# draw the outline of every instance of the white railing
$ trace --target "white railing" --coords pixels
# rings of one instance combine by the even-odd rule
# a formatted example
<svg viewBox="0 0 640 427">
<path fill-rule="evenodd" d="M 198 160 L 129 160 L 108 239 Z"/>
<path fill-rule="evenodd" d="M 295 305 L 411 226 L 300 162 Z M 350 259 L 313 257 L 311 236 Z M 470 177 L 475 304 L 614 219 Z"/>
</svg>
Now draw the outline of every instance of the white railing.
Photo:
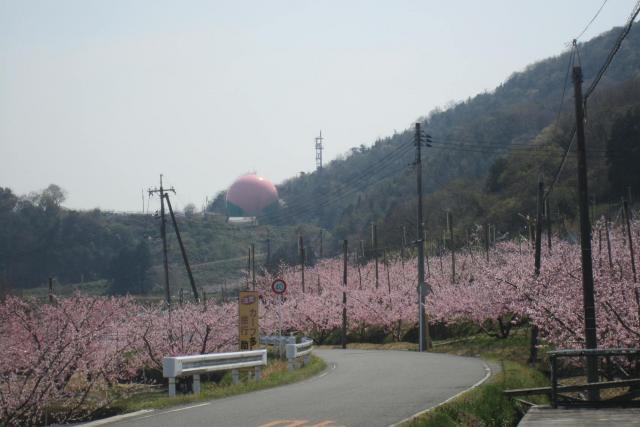
<svg viewBox="0 0 640 427">
<path fill-rule="evenodd" d="M 278 345 L 280 348 L 285 347 L 285 353 L 287 356 L 287 364 L 291 372 L 296 366 L 296 360 L 300 357 L 302 357 L 302 363 L 305 365 L 309 363 L 309 357 L 313 348 L 313 340 L 310 338 L 304 337 L 296 344 L 296 337 L 273 336 L 275 337 L 261 337 L 259 341 L 263 344 L 272 345 Z"/>
<path fill-rule="evenodd" d="M 267 350 L 258 350 L 223 353 L 214 353 L 198 355 L 167 357 L 163 358 L 163 376 L 169 379 L 169 396 L 175 396 L 175 379 L 178 377 L 193 375 L 193 393 L 200 393 L 200 374 L 210 372 L 231 370 L 234 385 L 239 382 L 239 374 L 238 369 L 255 367 L 255 380 L 260 379 L 261 371 L 261 367 L 267 365 Z"/>
</svg>

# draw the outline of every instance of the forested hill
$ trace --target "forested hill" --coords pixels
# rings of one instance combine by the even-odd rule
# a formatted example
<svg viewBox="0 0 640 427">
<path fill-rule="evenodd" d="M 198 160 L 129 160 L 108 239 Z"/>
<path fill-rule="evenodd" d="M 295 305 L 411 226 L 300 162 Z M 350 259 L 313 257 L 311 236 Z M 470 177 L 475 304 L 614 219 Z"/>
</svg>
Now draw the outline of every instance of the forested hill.
<svg viewBox="0 0 640 427">
<path fill-rule="evenodd" d="M 570 54 L 568 50 L 558 56 L 537 62 L 514 74 L 493 91 L 479 94 L 444 111 L 437 109 L 421 120 L 425 131 L 433 137 L 432 147 L 423 151 L 423 186 L 427 194 L 431 193 L 425 204 L 429 215 L 442 218 L 444 209 L 462 208 L 468 216 L 467 227 L 474 221 L 512 221 L 491 210 L 486 204 L 490 198 L 495 209 L 495 194 L 485 191 L 485 177 L 496 160 L 500 159 L 496 167 L 503 163 L 505 158 L 536 144 L 548 144 L 548 164 L 531 169 L 531 174 L 512 178 L 526 181 L 535 199 L 535 187 L 538 173 L 542 167 L 550 178 L 557 166 L 566 131 L 573 119 L 573 93 L 569 68 Z M 415 174 L 410 164 L 414 161 L 413 128 L 377 141 L 370 146 L 353 147 L 350 152 L 326 165 L 324 169 L 287 180 L 277 187 L 285 205 L 263 219 L 272 223 L 311 222 L 333 230 L 336 237 L 364 238 L 371 222 L 386 224 L 386 233 L 396 233 L 401 225 L 414 225 Z M 622 114 L 618 107 L 628 109 L 640 101 L 633 94 L 640 71 L 640 29 L 633 27 L 589 103 L 592 124 L 598 121 L 593 112 L 603 105 L 602 117 L 606 117 L 599 144 L 606 142 L 614 114 Z M 621 30 L 615 28 L 587 42 L 579 44 L 579 60 L 583 69 L 585 89 L 604 62 Z M 449 193 L 444 204 L 435 206 L 429 202 L 442 202 L 437 194 L 444 191 Z M 554 127 L 562 98 L 566 90 L 560 123 Z M 513 201 L 512 208 L 529 206 L 526 201 Z M 457 184 L 459 191 L 452 191 Z"/>
</svg>

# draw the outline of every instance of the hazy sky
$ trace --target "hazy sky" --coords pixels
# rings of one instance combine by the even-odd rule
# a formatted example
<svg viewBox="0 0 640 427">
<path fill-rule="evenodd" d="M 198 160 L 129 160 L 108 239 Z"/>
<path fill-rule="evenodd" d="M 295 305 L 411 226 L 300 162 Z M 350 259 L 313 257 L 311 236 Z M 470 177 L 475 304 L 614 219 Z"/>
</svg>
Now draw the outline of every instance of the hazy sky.
<svg viewBox="0 0 640 427">
<path fill-rule="evenodd" d="M 68 191 L 67 207 L 134 211 L 142 209 L 141 189 L 156 185 L 161 172 L 169 184 L 176 186 L 178 209 L 191 201 L 200 207 L 206 198 L 227 187 L 237 176 L 253 170 L 275 182 L 315 168 L 314 138 L 321 129 L 325 138 L 325 162 L 353 147 L 404 129 L 434 108 L 493 88 L 530 63 L 562 52 L 568 42 L 578 35 L 600 7 L 602 0 L 456 1 L 348 1 L 264 0 L 260 1 L 58 0 L 0 0 L 0 185 L 22 194 L 56 183 Z M 610 0 L 581 41 L 625 22 L 636 0 Z"/>
</svg>

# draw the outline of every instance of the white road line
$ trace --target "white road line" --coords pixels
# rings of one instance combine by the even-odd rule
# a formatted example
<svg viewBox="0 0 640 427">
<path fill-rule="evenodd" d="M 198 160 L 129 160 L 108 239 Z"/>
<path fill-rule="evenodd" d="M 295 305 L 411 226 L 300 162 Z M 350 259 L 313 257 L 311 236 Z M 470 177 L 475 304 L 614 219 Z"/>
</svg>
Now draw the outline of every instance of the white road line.
<svg viewBox="0 0 640 427">
<path fill-rule="evenodd" d="M 140 415 L 148 413 L 154 411 L 150 409 L 146 409 L 144 410 L 140 410 L 138 411 L 102 419 L 79 425 L 78 427 L 95 427 L 105 425 L 111 423 L 120 421 Z"/>
<path fill-rule="evenodd" d="M 198 407 L 206 406 L 211 404 L 211 402 L 207 402 L 203 403 L 189 406 L 187 407 L 183 407 L 175 409 L 164 411 L 160 414 L 164 414 L 169 413 L 182 411 Z"/>
<path fill-rule="evenodd" d="M 169 413 L 182 411 L 194 408 L 210 405 L 212 403 L 210 402 L 204 402 L 206 403 L 197 404 L 185 407 L 159 412 L 158 412 L 137 418 L 140 419 L 144 419 L 158 416 Z"/>
<path fill-rule="evenodd" d="M 462 391 L 440 403 L 429 408 L 419 412 L 411 416 L 396 423 L 389 425 L 389 427 L 397 427 L 416 418 L 437 408 L 451 401 L 481 385 L 483 383 L 491 376 L 492 372 L 490 367 L 484 362 L 483 363 L 486 374 L 482 379 L 470 387 Z"/>
</svg>

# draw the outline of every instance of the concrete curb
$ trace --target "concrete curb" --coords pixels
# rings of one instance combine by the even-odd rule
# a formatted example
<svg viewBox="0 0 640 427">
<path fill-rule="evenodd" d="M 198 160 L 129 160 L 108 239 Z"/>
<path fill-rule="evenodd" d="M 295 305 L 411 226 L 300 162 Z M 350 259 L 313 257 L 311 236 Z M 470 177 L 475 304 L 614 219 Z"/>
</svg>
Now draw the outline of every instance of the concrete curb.
<svg viewBox="0 0 640 427">
<path fill-rule="evenodd" d="M 484 368 L 486 373 L 484 377 L 476 383 L 470 387 L 466 389 L 461 391 L 453 396 L 438 404 L 417 413 L 400 421 L 393 424 L 389 425 L 389 427 L 397 427 L 412 420 L 437 408 L 443 405 L 474 389 L 482 384 L 492 375 L 492 371 L 490 367 L 487 363 L 483 361 Z"/>
<path fill-rule="evenodd" d="M 95 427 L 105 425 L 111 423 L 116 422 L 144 414 L 147 414 L 154 411 L 151 409 L 146 409 L 128 413 L 114 416 L 82 424 L 76 425 L 79 427 Z"/>
</svg>

